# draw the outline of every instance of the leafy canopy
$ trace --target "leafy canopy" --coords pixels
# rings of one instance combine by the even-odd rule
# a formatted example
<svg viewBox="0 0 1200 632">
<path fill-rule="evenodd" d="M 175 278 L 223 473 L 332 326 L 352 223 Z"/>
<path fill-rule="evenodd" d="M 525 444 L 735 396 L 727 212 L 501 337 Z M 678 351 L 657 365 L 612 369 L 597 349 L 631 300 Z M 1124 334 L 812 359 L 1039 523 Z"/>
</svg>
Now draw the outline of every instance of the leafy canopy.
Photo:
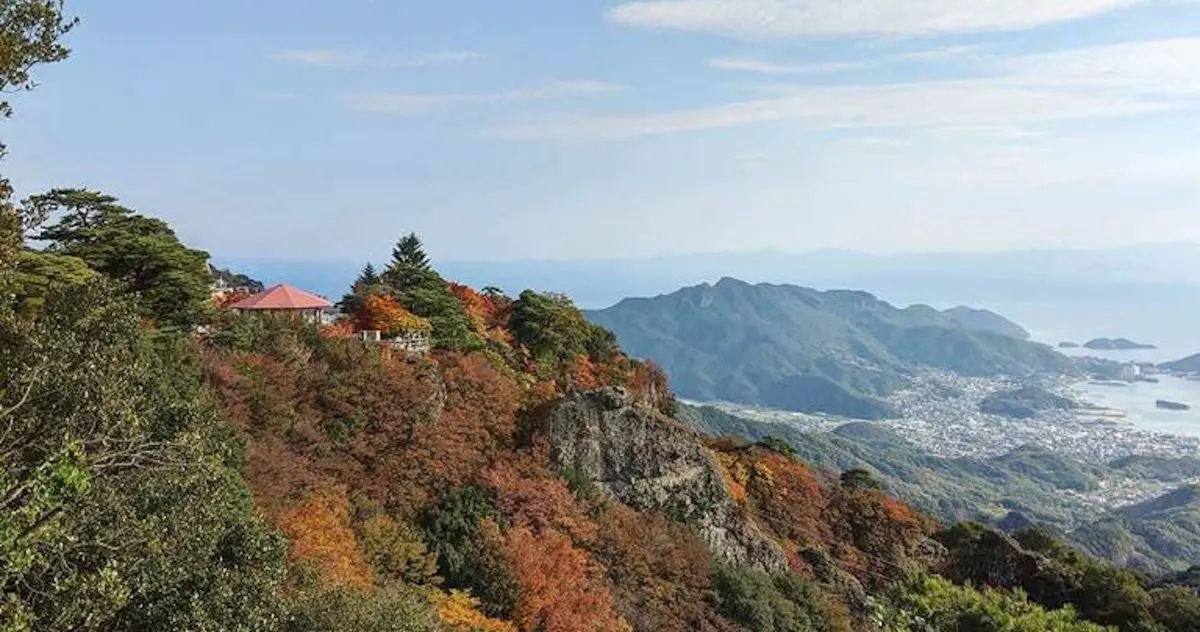
<svg viewBox="0 0 1200 632">
<path fill-rule="evenodd" d="M 209 297 L 210 274 L 207 268 L 208 254 L 184 246 L 165 222 L 140 215 L 119 204 L 115 197 L 88 189 L 55 189 L 46 193 L 29 197 L 22 206 L 29 225 L 42 227 L 35 237 L 46 244 L 46 252 L 78 258 L 94 270 L 123 284 L 136 295 L 142 316 L 166 326 L 186 327 L 205 320 L 205 303 Z M 54 223 L 45 225 L 53 217 Z"/>
</svg>

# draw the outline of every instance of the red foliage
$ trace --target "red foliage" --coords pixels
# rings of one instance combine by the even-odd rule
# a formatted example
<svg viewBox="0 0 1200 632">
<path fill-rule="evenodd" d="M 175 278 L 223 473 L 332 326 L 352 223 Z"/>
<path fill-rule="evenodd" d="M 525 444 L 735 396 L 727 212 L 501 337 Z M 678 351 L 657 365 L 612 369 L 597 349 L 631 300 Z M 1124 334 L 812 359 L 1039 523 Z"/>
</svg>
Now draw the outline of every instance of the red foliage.
<svg viewBox="0 0 1200 632">
<path fill-rule="evenodd" d="M 347 317 L 342 317 L 334 322 L 324 326 L 321 329 L 321 334 L 324 338 L 331 339 L 349 339 L 355 337 L 356 327 L 354 320 Z"/>
<path fill-rule="evenodd" d="M 536 534 L 552 529 L 565 533 L 577 544 L 587 545 L 595 539 L 597 528 L 595 523 L 588 518 L 574 495 L 561 479 L 556 477 L 530 455 L 514 455 L 497 463 L 483 474 L 481 481 L 496 491 L 502 513 L 510 519 L 514 525 L 526 527 Z"/>
<path fill-rule="evenodd" d="M 489 465 L 496 454 L 513 446 L 518 406 L 519 390 L 514 381 L 498 372 L 482 355 L 446 354 L 438 358 L 445 396 L 443 411 L 434 422 L 416 428 L 406 449 L 396 454 L 380 473 L 386 481 L 404 481 L 403 487 L 392 489 L 395 496 L 407 499 L 404 504 L 412 508 L 421 508 L 453 489 L 472 481 Z"/>
<path fill-rule="evenodd" d="M 708 599 L 711 556 L 706 544 L 695 532 L 684 526 L 670 523 L 659 513 L 639 513 L 628 507 L 614 503 L 606 507 L 594 551 L 597 558 L 608 570 L 618 611 L 639 632 L 655 632 L 724 631 L 738 628 L 712 611 Z"/>
<path fill-rule="evenodd" d="M 714 442 L 711 446 L 716 452 L 726 486 L 735 499 L 744 498 L 743 505 L 750 516 L 766 530 L 780 540 L 791 556 L 792 567 L 802 571 L 808 566 L 794 554 L 801 549 L 812 548 L 829 553 L 846 570 L 869 582 L 893 575 L 906 564 L 916 545 L 933 531 L 934 522 L 878 490 L 847 489 L 837 486 L 826 490 L 810 467 L 775 452 Z"/>
</svg>

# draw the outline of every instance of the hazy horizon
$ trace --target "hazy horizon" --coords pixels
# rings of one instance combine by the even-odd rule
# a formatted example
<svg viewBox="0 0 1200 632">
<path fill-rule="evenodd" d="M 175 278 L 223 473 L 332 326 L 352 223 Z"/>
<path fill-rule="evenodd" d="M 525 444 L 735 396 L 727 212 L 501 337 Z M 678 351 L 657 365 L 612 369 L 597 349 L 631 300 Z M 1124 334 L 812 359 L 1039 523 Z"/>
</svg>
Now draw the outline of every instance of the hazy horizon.
<svg viewBox="0 0 1200 632">
<path fill-rule="evenodd" d="M 1200 151 L 1200 66 L 1179 61 L 1200 57 L 1200 3 L 1159 0 L 1077 0 L 1060 2 L 756 0 L 517 0 L 501 5 L 461 0 L 409 3 L 319 0 L 181 3 L 73 0 L 69 8 L 83 20 L 69 36 L 70 59 L 37 70 L 37 91 L 12 96 L 21 120 L 8 131 L 6 173 L 21 196 L 59 186 L 85 186 L 109 192 L 142 213 L 165 219 L 186 242 L 227 257 L 341 260 L 381 256 L 398 232 L 419 232 L 439 261 L 644 258 L 692 252 L 829 249 L 978 252 L 1047 247 L 1108 248 L 1165 239 L 1199 241 Z"/>
</svg>

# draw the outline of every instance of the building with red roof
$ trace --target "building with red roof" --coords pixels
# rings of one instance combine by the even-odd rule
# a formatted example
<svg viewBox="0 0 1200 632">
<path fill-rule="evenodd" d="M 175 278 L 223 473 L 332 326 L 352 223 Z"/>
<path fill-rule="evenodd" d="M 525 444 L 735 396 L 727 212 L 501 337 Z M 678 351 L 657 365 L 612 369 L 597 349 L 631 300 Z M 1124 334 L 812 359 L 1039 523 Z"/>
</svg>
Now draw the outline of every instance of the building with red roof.
<svg viewBox="0 0 1200 632">
<path fill-rule="evenodd" d="M 238 313 L 283 313 L 292 314 L 320 321 L 322 312 L 332 306 L 331 302 L 321 297 L 285 284 L 280 284 L 241 300 L 231 305 L 230 309 Z"/>
</svg>

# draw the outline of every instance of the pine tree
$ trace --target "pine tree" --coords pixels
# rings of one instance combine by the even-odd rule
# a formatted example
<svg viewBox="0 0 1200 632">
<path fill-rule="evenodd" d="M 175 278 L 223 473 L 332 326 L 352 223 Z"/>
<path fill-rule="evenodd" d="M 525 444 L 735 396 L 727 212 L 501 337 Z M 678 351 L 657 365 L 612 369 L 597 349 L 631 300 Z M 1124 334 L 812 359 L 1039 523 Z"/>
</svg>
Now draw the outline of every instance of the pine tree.
<svg viewBox="0 0 1200 632">
<path fill-rule="evenodd" d="M 356 283 L 365 287 L 378 283 L 380 279 L 372 263 L 366 263 L 359 276 Z"/>
<path fill-rule="evenodd" d="M 401 237 L 393 249 L 391 267 L 396 267 L 402 265 L 421 270 L 430 270 L 430 263 L 419 237 L 414 233 L 410 233 Z"/>
</svg>

